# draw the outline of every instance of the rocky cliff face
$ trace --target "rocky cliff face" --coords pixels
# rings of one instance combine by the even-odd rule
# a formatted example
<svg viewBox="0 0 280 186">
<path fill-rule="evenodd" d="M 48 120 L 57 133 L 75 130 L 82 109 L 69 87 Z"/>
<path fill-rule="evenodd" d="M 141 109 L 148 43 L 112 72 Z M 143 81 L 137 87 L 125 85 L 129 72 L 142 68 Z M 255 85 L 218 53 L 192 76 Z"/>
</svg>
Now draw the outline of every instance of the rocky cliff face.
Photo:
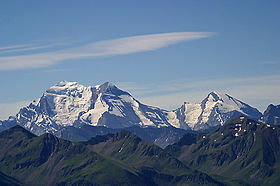
<svg viewBox="0 0 280 186">
<path fill-rule="evenodd" d="M 265 111 L 262 119 L 263 121 L 263 122 L 274 125 L 280 125 L 280 105 L 273 105 L 271 103 Z"/>
</svg>

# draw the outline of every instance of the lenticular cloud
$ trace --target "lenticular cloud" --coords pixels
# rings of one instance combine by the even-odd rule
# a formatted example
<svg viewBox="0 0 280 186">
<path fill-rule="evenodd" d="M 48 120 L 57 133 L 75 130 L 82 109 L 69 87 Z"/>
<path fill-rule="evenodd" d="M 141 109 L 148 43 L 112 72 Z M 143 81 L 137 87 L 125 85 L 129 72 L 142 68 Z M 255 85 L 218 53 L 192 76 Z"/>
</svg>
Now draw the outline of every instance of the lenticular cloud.
<svg viewBox="0 0 280 186">
<path fill-rule="evenodd" d="M 12 56 L 0 57 L 0 70 L 8 70 L 25 69 L 43 67 L 52 65 L 64 61 L 76 59 L 98 57 L 102 57 L 118 55 L 122 55 L 140 52 L 151 51 L 159 49 L 174 44 L 182 42 L 210 37 L 214 34 L 210 32 L 175 32 L 173 33 L 165 33 L 157 34 L 141 35 L 101 41 L 90 43 L 83 46 L 75 47 L 68 49 L 50 52 L 40 53 L 34 53 L 26 55 L 16 55 Z"/>
</svg>

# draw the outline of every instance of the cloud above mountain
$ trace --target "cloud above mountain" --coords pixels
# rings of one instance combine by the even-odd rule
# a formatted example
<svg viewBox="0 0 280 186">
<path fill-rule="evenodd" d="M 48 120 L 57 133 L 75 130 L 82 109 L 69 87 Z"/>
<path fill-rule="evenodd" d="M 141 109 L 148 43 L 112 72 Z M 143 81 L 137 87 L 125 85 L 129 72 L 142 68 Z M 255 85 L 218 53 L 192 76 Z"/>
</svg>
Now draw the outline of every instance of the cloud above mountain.
<svg viewBox="0 0 280 186">
<path fill-rule="evenodd" d="M 49 66 L 63 61 L 79 59 L 85 58 L 104 57 L 109 56 L 130 54 L 135 53 L 141 52 L 152 51 L 174 44 L 182 42 L 210 37 L 214 34 L 210 32 L 176 32 L 172 33 L 166 33 L 156 34 L 140 35 L 109 40 L 105 40 L 86 44 L 82 46 L 64 49 L 56 51 L 48 52 L 42 52 L 40 53 L 35 51 L 34 53 L 22 55 L 12 55 L 0 57 L 0 70 L 3 71 L 35 68 Z M 22 51 L 29 50 L 30 48 L 19 45 L 20 47 L 15 49 Z M 8 45 L 7 47 L 1 47 L 4 49 L 11 49 Z"/>
</svg>

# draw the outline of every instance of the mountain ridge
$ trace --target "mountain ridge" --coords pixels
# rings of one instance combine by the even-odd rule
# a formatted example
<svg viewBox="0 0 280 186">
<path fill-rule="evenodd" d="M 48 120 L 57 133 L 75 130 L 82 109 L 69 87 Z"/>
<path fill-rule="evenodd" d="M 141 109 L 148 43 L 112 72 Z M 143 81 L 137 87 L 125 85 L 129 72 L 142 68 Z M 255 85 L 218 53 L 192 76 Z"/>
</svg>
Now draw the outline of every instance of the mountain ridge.
<svg viewBox="0 0 280 186">
<path fill-rule="evenodd" d="M 280 151 L 280 130 L 279 126 L 271 125 L 258 122 L 242 116 L 229 122 L 225 125 L 213 132 L 202 134 L 187 134 L 176 143 L 165 148 L 165 152 L 173 155 L 183 162 L 190 166 L 213 176 L 221 176 L 230 182 L 235 179 L 239 180 L 233 184 L 242 183 L 241 185 L 253 184 L 260 185 L 276 185 L 280 182 L 279 177 L 279 171 L 280 161 L 279 157 Z"/>
<path fill-rule="evenodd" d="M 226 94 L 221 94 L 214 91 L 210 92 L 202 102 L 198 104 L 185 103 L 179 108 L 175 110 L 169 111 L 155 107 L 142 104 L 127 92 L 120 89 L 110 82 L 95 86 L 85 86 L 81 85 L 76 82 L 62 81 L 46 90 L 40 98 L 32 102 L 28 106 L 21 108 L 16 117 L 11 117 L 7 120 L 0 122 L 0 131 L 16 125 L 20 125 L 32 132 L 38 135 L 45 133 L 59 134 L 66 127 L 73 127 L 78 128 L 85 125 L 106 127 L 112 129 L 118 129 L 138 126 L 143 128 L 152 127 L 158 128 L 167 127 L 173 127 L 186 130 L 203 131 L 209 131 L 221 126 L 228 121 L 241 115 L 257 120 L 262 114 L 256 109 Z M 168 144 L 163 144 L 162 147 L 171 144 L 171 142 Z"/>
<path fill-rule="evenodd" d="M 122 130 L 115 134 L 111 134 L 97 137 L 88 142 L 76 143 L 60 139 L 51 134 L 47 133 L 40 136 L 36 136 L 20 126 L 16 126 L 0 133 L 0 144 L 2 148 L 0 150 L 0 177 L 13 179 L 12 177 L 18 180 L 25 185 L 57 185 L 173 185 L 182 184 L 195 185 L 199 184 L 224 185 L 206 174 L 188 168 L 178 160 L 164 153 L 162 149 L 150 143 L 144 141 L 130 132 Z M 124 142 L 137 149 L 138 154 L 143 154 L 146 159 L 146 163 L 135 165 L 130 164 L 125 161 L 133 156 L 134 151 L 126 151 L 131 148 L 124 148 L 125 153 L 120 153 L 124 159 L 119 159 L 118 156 L 108 154 L 93 150 L 90 145 L 95 145 L 111 139 L 116 144 L 120 144 Z M 159 151 L 165 157 L 162 163 L 167 163 L 173 169 L 168 172 L 164 170 L 163 164 L 156 169 L 150 166 L 153 161 Z M 180 175 L 176 175 L 175 172 L 180 172 Z M 113 143 L 112 148 L 117 147 Z M 181 167 L 177 167 L 180 163 Z"/>
<path fill-rule="evenodd" d="M 173 127 L 163 127 L 159 128 L 155 127 L 147 127 L 143 128 L 139 126 L 135 125 L 130 127 L 122 128 L 123 129 L 127 130 L 138 136 L 144 140 L 155 144 L 163 148 L 178 141 L 186 132 L 191 132 L 193 131 L 188 131 L 181 129 Z M 58 131 L 54 133 L 54 135 L 60 138 L 72 141 L 86 141 L 98 135 L 103 135 L 111 133 L 117 133 L 117 132 L 122 129 L 113 129 L 100 126 L 96 126 L 84 125 L 77 128 L 78 127 L 70 127 L 72 126 L 65 127 Z"/>
</svg>

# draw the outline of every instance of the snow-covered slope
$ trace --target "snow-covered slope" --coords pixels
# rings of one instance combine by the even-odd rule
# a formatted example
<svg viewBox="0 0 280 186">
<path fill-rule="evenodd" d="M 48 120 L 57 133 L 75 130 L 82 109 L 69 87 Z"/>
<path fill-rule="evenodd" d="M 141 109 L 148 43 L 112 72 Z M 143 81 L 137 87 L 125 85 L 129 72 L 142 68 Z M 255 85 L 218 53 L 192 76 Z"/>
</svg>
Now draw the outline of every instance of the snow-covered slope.
<svg viewBox="0 0 280 186">
<path fill-rule="evenodd" d="M 29 106 L 22 108 L 16 116 L 16 119 L 18 123 L 36 134 L 41 134 L 47 132 L 53 133 L 65 126 L 73 126 L 78 127 L 85 124 L 96 126 L 103 126 L 111 128 L 122 128 L 134 125 L 159 127 L 162 126 L 171 126 L 166 120 L 164 113 L 161 109 L 144 105 L 135 99 L 128 93 L 119 89 L 114 85 L 107 82 L 102 85 L 93 87 L 88 87 L 81 85 L 76 82 L 71 82 L 63 81 L 50 88 L 44 93 L 40 99 L 32 102 Z"/>
<path fill-rule="evenodd" d="M 10 121 L 2 121 L 6 123 L 18 124 L 25 127 L 35 134 L 41 134 L 46 132 L 55 133 L 64 127 L 69 126 L 79 127 L 83 125 L 100 126 L 104 126 L 110 128 L 121 128 L 130 127 L 135 125 L 143 127 L 149 126 L 156 127 L 160 127 L 171 126 L 182 129 L 203 130 L 222 125 L 228 121 L 242 115 L 255 119 L 259 118 L 261 114 L 258 110 L 228 95 L 212 92 L 199 104 L 184 103 L 181 107 L 173 111 L 168 111 L 158 108 L 142 104 L 134 98 L 127 92 L 120 90 L 114 85 L 108 82 L 98 86 L 91 86 L 87 87 L 74 82 L 63 81 L 51 87 L 40 98 L 34 101 L 27 106 L 21 109 L 15 118 L 11 118 Z"/>
<path fill-rule="evenodd" d="M 241 115 L 243 115 L 253 119 L 259 119 L 262 114 L 256 109 L 226 94 L 221 94 L 216 92 L 212 92 L 199 104 L 195 104 L 185 103 L 178 109 L 174 111 L 168 113 L 168 121 L 176 127 L 185 129 L 189 127 L 194 130 L 206 130 L 213 127 L 219 126 L 224 124 L 230 120 L 236 118 Z"/>
</svg>

